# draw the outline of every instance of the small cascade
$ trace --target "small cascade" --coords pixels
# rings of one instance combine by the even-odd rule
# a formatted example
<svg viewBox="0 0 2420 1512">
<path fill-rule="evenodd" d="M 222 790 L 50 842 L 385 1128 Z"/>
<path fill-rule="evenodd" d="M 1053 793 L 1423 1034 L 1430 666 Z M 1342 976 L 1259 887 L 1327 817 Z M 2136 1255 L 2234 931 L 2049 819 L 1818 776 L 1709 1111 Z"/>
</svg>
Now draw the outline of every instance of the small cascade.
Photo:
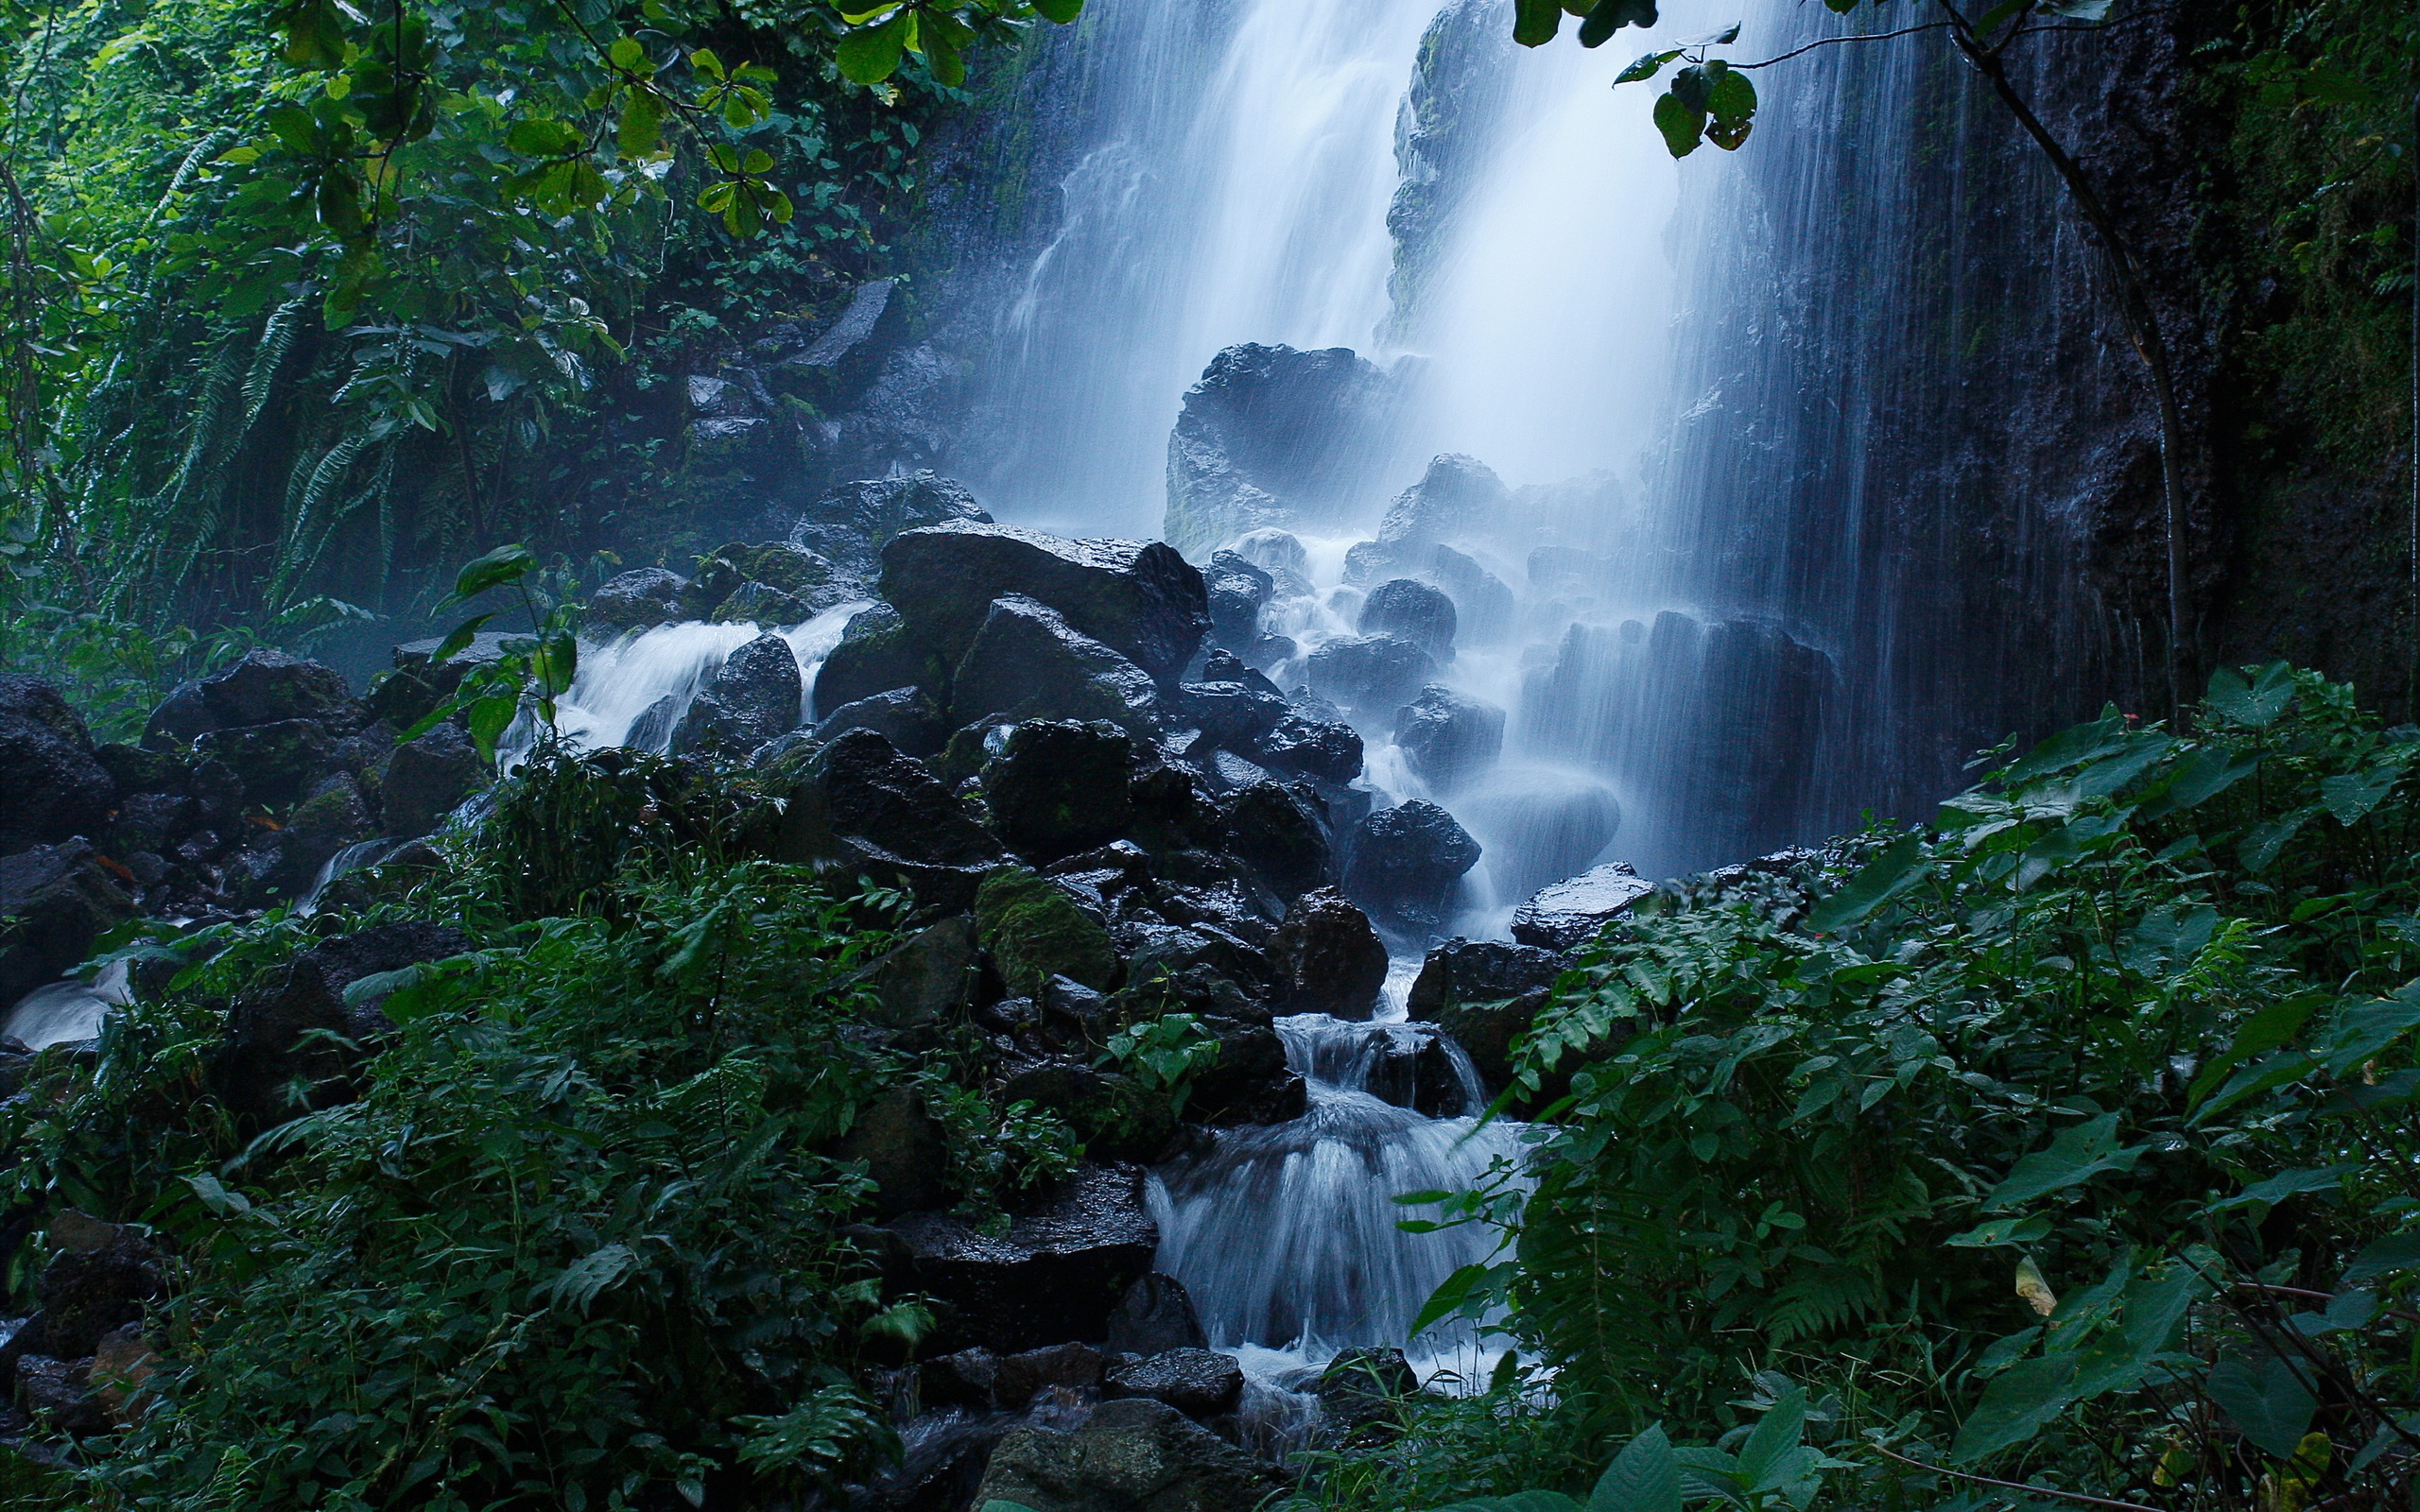
<svg viewBox="0 0 2420 1512">
<path fill-rule="evenodd" d="M 109 1010 L 131 1002 L 128 964 L 120 960 L 103 968 L 92 982 L 71 979 L 50 983 L 25 995 L 10 1008 L 0 1029 L 0 1039 L 14 1040 L 36 1051 L 55 1044 L 78 1042 L 95 1038 Z"/>
<path fill-rule="evenodd" d="M 719 624 L 689 621 L 646 627 L 602 643 L 582 643 L 574 684 L 558 705 L 558 730 L 570 744 L 591 749 L 630 745 L 640 717 L 668 696 L 677 700 L 674 718 L 663 723 L 653 747 L 659 749 L 688 703 L 733 652 L 768 630 L 752 623 Z M 817 674 L 852 617 L 868 605 L 859 600 L 838 605 L 801 624 L 772 629 L 789 644 L 810 692 Z"/>
<path fill-rule="evenodd" d="M 1396 1226 L 1425 1211 L 1394 1200 L 1416 1191 L 1466 1191 L 1520 1159 L 1522 1125 L 1477 1120 L 1486 1095 L 1474 1068 L 1451 1040 L 1403 1021 L 1399 1005 L 1390 1018 L 1365 1024 L 1315 1014 L 1278 1019 L 1289 1066 L 1307 1083 L 1308 1111 L 1291 1124 L 1221 1131 L 1210 1154 L 1161 1171 L 1152 1194 L 1162 1238 L 1157 1268 L 1184 1281 L 1214 1348 L 1236 1354 L 1253 1379 L 1275 1392 L 1305 1383 L 1340 1350 L 1366 1346 L 1403 1346 L 1423 1378 L 1479 1379 L 1494 1355 L 1467 1323 L 1443 1324 L 1409 1340 L 1409 1324 L 1455 1268 L 1487 1258 L 1494 1231 L 1477 1225 L 1415 1235 Z M 1408 1070 L 1422 1054 L 1441 1054 L 1449 1069 L 1443 1092 L 1453 1115 L 1433 1117 L 1377 1093 L 1422 1101 Z"/>
</svg>

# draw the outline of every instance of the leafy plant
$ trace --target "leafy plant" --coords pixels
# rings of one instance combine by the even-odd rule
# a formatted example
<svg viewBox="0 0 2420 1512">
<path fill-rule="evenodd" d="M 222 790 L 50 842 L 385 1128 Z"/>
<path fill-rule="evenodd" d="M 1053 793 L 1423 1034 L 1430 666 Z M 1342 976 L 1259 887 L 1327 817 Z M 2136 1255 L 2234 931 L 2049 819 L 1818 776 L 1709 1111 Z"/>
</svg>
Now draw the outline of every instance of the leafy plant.
<svg viewBox="0 0 2420 1512">
<path fill-rule="evenodd" d="M 1175 1106 L 1181 1108 L 1192 1078 L 1215 1063 L 1220 1052 L 1220 1041 L 1194 1013 L 1173 1012 L 1121 1027 L 1110 1037 L 1102 1063 L 1115 1063 L 1137 1078 L 1144 1087 L 1170 1092 Z"/>
<path fill-rule="evenodd" d="M 542 741 L 553 732 L 558 698 L 570 689 L 577 672 L 579 606 L 566 602 L 541 602 L 529 581 L 539 565 L 536 556 L 521 544 L 501 546 L 463 567 L 440 609 L 467 604 L 494 590 L 514 588 L 531 622 L 532 636 L 502 640 L 493 658 L 478 660 L 462 674 L 455 691 L 405 732 L 409 740 L 459 713 L 482 760 L 493 761 L 499 740 L 526 710 L 535 716 Z M 501 611 L 489 610 L 461 622 L 438 644 L 428 662 L 434 672 L 475 644 L 478 632 Z"/>
<path fill-rule="evenodd" d="M 1678 1512 L 1686 1503 L 1715 1502 L 1748 1512 L 1786 1507 L 1801 1512 L 1818 1496 L 1827 1471 L 1853 1467 L 1804 1444 L 1808 1407 L 1803 1391 L 1792 1389 L 1766 1406 L 1754 1426 L 1739 1431 L 1733 1452 L 1718 1447 L 1674 1446 L 1659 1424 L 1634 1437 L 1601 1473 L 1585 1503 L 1549 1488 L 1457 1502 L 1436 1512 Z"/>
</svg>

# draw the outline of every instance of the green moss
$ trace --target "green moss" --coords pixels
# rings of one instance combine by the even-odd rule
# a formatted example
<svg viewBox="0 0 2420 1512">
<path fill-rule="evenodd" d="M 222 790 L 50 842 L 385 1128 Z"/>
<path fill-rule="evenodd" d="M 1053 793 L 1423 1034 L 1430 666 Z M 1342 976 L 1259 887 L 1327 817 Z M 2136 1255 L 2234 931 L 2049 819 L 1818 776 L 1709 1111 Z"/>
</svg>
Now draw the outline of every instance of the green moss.
<svg viewBox="0 0 2420 1512">
<path fill-rule="evenodd" d="M 976 905 L 978 936 L 1014 992 L 1034 993 L 1051 975 L 1064 975 L 1096 989 L 1108 989 L 1119 965 L 1116 953 L 1104 928 L 1082 913 L 1067 896 L 1029 868 L 1011 865 L 995 869 L 981 885 Z"/>
</svg>

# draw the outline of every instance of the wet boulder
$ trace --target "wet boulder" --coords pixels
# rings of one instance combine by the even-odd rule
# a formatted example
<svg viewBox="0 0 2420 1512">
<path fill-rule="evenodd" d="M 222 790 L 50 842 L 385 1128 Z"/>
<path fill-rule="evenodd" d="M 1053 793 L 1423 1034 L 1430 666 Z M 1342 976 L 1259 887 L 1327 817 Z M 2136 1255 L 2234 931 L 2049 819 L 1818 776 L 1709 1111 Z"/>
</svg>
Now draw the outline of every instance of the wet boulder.
<svg viewBox="0 0 2420 1512">
<path fill-rule="evenodd" d="M 991 524 L 991 518 L 963 483 L 925 471 L 904 475 L 847 481 L 833 486 L 804 511 L 790 534 L 791 543 L 821 554 L 852 576 L 870 579 L 878 569 L 880 551 L 890 539 L 904 531 L 955 523 Z"/>
<path fill-rule="evenodd" d="M 1091 988 L 1104 991 L 1114 986 L 1120 960 L 1104 924 L 1081 910 L 1063 888 L 1025 867 L 1010 866 L 994 868 L 983 881 L 974 902 L 978 936 L 1012 993 L 1036 994 L 1054 976 L 1063 976 Z"/>
<path fill-rule="evenodd" d="M 199 679 L 179 684 L 153 709 L 139 742 L 143 748 L 156 752 L 186 748 L 197 736 L 217 727 L 216 718 L 211 712 Z M 434 707 L 437 696 L 429 692 L 424 707 Z M 409 717 L 418 718 L 417 711 Z"/>
<path fill-rule="evenodd" d="M 908 1214 L 889 1227 L 905 1244 L 915 1286 L 949 1307 L 957 1334 L 1003 1354 L 1072 1340 L 1102 1340 L 1111 1315 L 1135 1280 L 1149 1273 L 1159 1237 L 1145 1196 L 1143 1171 L 1136 1167 L 1086 1166 L 1035 1209 L 1013 1216 L 1006 1234 L 988 1233 L 944 1212 Z"/>
<path fill-rule="evenodd" d="M 597 587 L 587 601 L 586 619 L 590 627 L 604 630 L 627 630 L 678 622 L 690 616 L 684 607 L 690 581 L 680 574 L 657 566 L 621 573 Z"/>
<path fill-rule="evenodd" d="M 1023 1409 L 1045 1392 L 1059 1390 L 1083 1391 L 1100 1383 L 1106 1362 L 1100 1351 L 1081 1342 L 1067 1342 L 999 1356 L 995 1359 L 993 1379 L 994 1401 L 1011 1411 Z"/>
<path fill-rule="evenodd" d="M 135 903 L 88 841 L 78 836 L 57 845 L 37 847 L 0 859 L 0 1009 L 58 978 L 61 972 L 84 959 L 100 935 L 133 915 Z"/>
<path fill-rule="evenodd" d="M 1396 713 L 1393 737 L 1410 769 L 1434 791 L 1447 795 L 1495 765 L 1501 755 L 1507 713 L 1499 707 L 1437 684 L 1424 686 L 1418 697 Z"/>
<path fill-rule="evenodd" d="M 968 1002 L 979 971 L 979 947 L 974 919 L 963 916 L 946 919 L 921 931 L 867 967 L 862 973 L 876 1001 L 869 1019 L 885 1029 L 908 1029 L 939 1023 Z"/>
<path fill-rule="evenodd" d="M 1133 745 L 1125 731 L 1112 723 L 1034 720 L 1017 725 L 981 776 L 994 830 L 1018 854 L 1036 863 L 1051 862 L 1103 845 L 1125 833 L 1134 816 L 1127 783 Z"/>
<path fill-rule="evenodd" d="M 1282 718 L 1269 732 L 1253 742 L 1244 755 L 1270 772 L 1307 777 L 1337 784 L 1349 783 L 1360 775 L 1365 756 L 1361 736 L 1349 724 L 1314 718 L 1298 712 Z"/>
<path fill-rule="evenodd" d="M 0 855 L 63 841 L 74 835 L 98 835 L 116 795 L 116 782 L 96 758 L 95 748 L 83 721 L 50 684 L 21 675 L 0 675 Z"/>
<path fill-rule="evenodd" d="M 1461 454 L 1441 454 L 1432 459 L 1421 479 L 1395 496 L 1382 521 L 1377 538 L 1381 543 L 1407 542 L 1435 543 L 1487 531 L 1509 498 L 1509 491 L 1495 472 L 1475 457 Z"/>
<path fill-rule="evenodd" d="M 1458 881 L 1478 862 L 1482 849 L 1445 810 L 1423 800 L 1416 799 L 1369 815 L 1357 829 L 1343 880 L 1346 894 L 1382 918 L 1415 930 L 1440 927 L 1450 912 L 1450 899 Z"/>
<path fill-rule="evenodd" d="M 1068 1434 L 1043 1427 L 1019 1428 L 1000 1440 L 974 1500 L 977 1506 L 1003 1501 L 1032 1512 L 1248 1512 L 1284 1488 L 1287 1480 L 1275 1469 L 1186 1418 L 1177 1409 L 1147 1396 L 1105 1401 L 1076 1430 Z"/>
<path fill-rule="evenodd" d="M 1274 591 L 1274 577 L 1256 563 L 1236 552 L 1223 549 L 1214 553 L 1203 572 L 1213 644 L 1239 654 L 1249 653 L 1260 639 L 1260 614 Z"/>
<path fill-rule="evenodd" d="M 1212 746 L 1247 754 L 1281 724 L 1290 712 L 1285 699 L 1272 689 L 1236 679 L 1184 684 L 1167 709 L 1171 722 L 1193 725 Z"/>
<path fill-rule="evenodd" d="M 1408 1022 L 1372 1025 L 1363 1052 L 1366 1057 L 1361 1085 L 1372 1095 L 1392 1105 L 1412 1109 L 1427 1117 L 1453 1117 L 1476 1112 L 1444 1034 L 1433 1023 Z"/>
<path fill-rule="evenodd" d="M 1461 1045 L 1487 1085 L 1501 1088 L 1511 1077 L 1512 1041 L 1528 1031 L 1564 965 L 1559 954 L 1535 945 L 1454 939 L 1430 951 L 1408 995 L 1407 1009 L 1412 1020 L 1434 1022 Z"/>
<path fill-rule="evenodd" d="M 765 626 L 797 625 L 812 617 L 814 611 L 807 602 L 760 582 L 750 579 L 739 584 L 716 607 L 710 617 L 711 623 Z"/>
<path fill-rule="evenodd" d="M 297 718 L 264 724 L 216 729 L 198 737 L 193 747 L 203 757 L 220 761 L 242 775 L 247 798 L 251 801 L 280 809 L 298 800 L 335 766 L 335 740 L 326 727 L 310 719 Z"/>
<path fill-rule="evenodd" d="M 215 728 L 225 729 L 270 725 L 291 720 L 307 720 L 334 732 L 348 731 L 357 720 L 357 711 L 342 675 L 325 665 L 265 648 L 252 651 L 233 666 L 199 681 L 201 697 Z"/>
<path fill-rule="evenodd" d="M 752 751 L 799 725 L 803 707 L 803 681 L 794 652 L 784 638 L 768 631 L 735 649 L 703 686 L 674 731 L 670 748 L 676 753 L 721 747 L 741 754 Z"/>
<path fill-rule="evenodd" d="M 1135 1280 L 1107 1322 L 1106 1348 L 1115 1352 L 1148 1356 L 1170 1350 L 1205 1348 L 1207 1340 L 1188 1294 L 1178 1279 L 1155 1271 Z"/>
<path fill-rule="evenodd" d="M 1334 639 L 1313 650 L 1308 660 L 1309 685 L 1316 695 L 1364 719 L 1385 718 L 1409 701 L 1435 676 L 1435 661 L 1415 643 L 1392 634 Z"/>
<path fill-rule="evenodd" d="M 1368 1020 L 1375 1013 L 1390 964 L 1387 950 L 1363 911 L 1332 887 L 1307 893 L 1296 901 L 1270 944 L 1269 954 L 1277 976 L 1278 1007 L 1284 1012 L 1318 1012 L 1347 1020 Z"/>
<path fill-rule="evenodd" d="M 1357 628 L 1362 636 L 1392 636 L 1410 642 L 1437 662 L 1452 660 L 1458 623 L 1454 601 L 1440 589 L 1409 577 L 1396 577 L 1381 583 L 1369 593 L 1358 614 Z"/>
<path fill-rule="evenodd" d="M 450 812 L 488 782 L 491 772 L 465 730 L 449 720 L 399 746 L 388 760 L 381 790 L 382 828 L 387 834 L 409 837 L 431 833 Z"/>
<path fill-rule="evenodd" d="M 1199 1348 L 1171 1349 L 1111 1369 L 1103 1380 L 1104 1395 L 1112 1399 L 1150 1397 L 1193 1418 L 1207 1418 L 1233 1411 L 1240 1400 L 1244 1380 L 1240 1366 L 1230 1355 Z"/>
<path fill-rule="evenodd" d="M 1334 864 L 1331 839 L 1323 805 L 1308 787 L 1259 780 L 1228 796 L 1220 805 L 1230 835 L 1229 852 L 1249 866 L 1282 899 L 1292 899 L 1333 879 Z"/>
<path fill-rule="evenodd" d="M 867 729 L 881 733 L 905 754 L 920 757 L 935 753 L 946 744 L 948 732 L 944 716 L 920 688 L 903 687 L 858 699 L 830 711 L 816 725 L 814 732 L 818 739 L 828 739 L 852 729 Z"/>
<path fill-rule="evenodd" d="M 1160 700 L 1157 687 L 1146 670 L 1104 644 L 1078 631 L 1065 618 L 1040 601 L 1021 594 L 1009 594 L 993 603 L 956 671 L 952 704 L 959 717 L 975 720 L 988 715 L 1107 720 L 1132 729 L 1147 730 L 1152 726 Z"/>
<path fill-rule="evenodd" d="M 1485 645 L 1500 643 L 1516 627 L 1517 601 L 1511 588 L 1478 560 L 1449 546 L 1440 544 L 1427 549 L 1425 577 L 1448 594 L 1456 610 L 1461 639 L 1467 644 Z"/>
<path fill-rule="evenodd" d="M 1108 646 L 1155 679 L 1173 681 L 1190 661 L 1209 627 L 1207 596 L 1201 573 L 1167 543 L 1099 540 L 1073 541 L 1009 526 L 956 524 L 903 532 L 883 547 L 882 595 L 899 610 L 921 643 L 954 663 L 965 656 L 1001 596 L 1019 593 L 1046 606 L 1080 634 Z"/>
<path fill-rule="evenodd" d="M 848 730 L 813 750 L 791 791 L 775 847 L 776 858 L 868 874 L 887 883 L 906 886 L 928 906 L 960 910 L 970 904 L 984 875 L 1001 856 L 1000 847 L 924 764 L 903 754 L 878 732 L 860 729 Z"/>
<path fill-rule="evenodd" d="M 938 691 L 946 687 L 948 669 L 911 641 L 904 619 L 890 605 L 876 603 L 852 616 L 819 671 L 814 687 L 814 709 L 827 714 L 844 706 L 890 690 L 913 685 Z"/>
<path fill-rule="evenodd" d="M 1244 534 L 1277 528 L 1341 527 L 1360 504 L 1382 464 L 1383 436 L 1406 391 L 1398 378 L 1343 347 L 1302 352 L 1288 346 L 1247 343 L 1219 351 L 1184 398 L 1168 443 L 1167 507 L 1162 534 L 1183 551 L 1197 554 Z"/>
<path fill-rule="evenodd" d="M 882 1091 L 861 1108 L 839 1148 L 840 1159 L 863 1162 L 877 1189 L 874 1200 L 876 1214 L 885 1218 L 946 1206 L 954 1196 L 949 1183 L 949 1150 L 945 1130 L 928 1110 L 920 1092 L 912 1086 L 893 1086 Z"/>
<path fill-rule="evenodd" d="M 1607 922 L 1628 911 L 1638 900 L 1655 891 L 1653 885 L 1640 878 L 1628 863 L 1613 862 L 1539 890 L 1516 909 L 1510 927 L 1513 939 L 1521 944 L 1560 952 L 1569 952 L 1596 937 Z"/>
<path fill-rule="evenodd" d="M 1340 1354 L 1324 1368 L 1312 1390 L 1321 1406 L 1322 1416 L 1330 1427 L 1346 1431 L 1377 1422 L 1398 1411 L 1404 1400 L 1418 1394 L 1419 1383 L 1401 1349 L 1382 1348 L 1353 1349 Z"/>
<path fill-rule="evenodd" d="M 135 1230 L 64 1209 L 55 1211 L 47 1222 L 52 1250 L 35 1285 L 38 1309 L 0 1350 L 0 1366 L 25 1355 L 41 1355 L 78 1362 L 95 1354 L 104 1339 L 126 1325 L 142 1323 L 147 1304 L 164 1293 L 161 1258 L 152 1244 Z"/>
<path fill-rule="evenodd" d="M 242 1125 L 255 1129 L 278 1125 L 304 1111 L 348 1102 L 354 1094 L 354 1072 L 389 1028 L 382 1008 L 386 991 L 364 991 L 349 1002 L 346 989 L 374 977 L 461 953 L 471 946 L 468 936 L 449 926 L 405 922 L 375 926 L 311 947 L 237 997 L 230 1009 L 225 1035 L 208 1068 L 209 1085 Z"/>
<path fill-rule="evenodd" d="M 1224 1127 L 1286 1124 L 1301 1118 L 1307 1112 L 1308 1091 L 1305 1079 L 1288 1066 L 1283 1040 L 1267 1022 L 1251 1023 L 1231 1020 L 1212 1020 L 1220 1049 L 1216 1059 L 1194 1076 L 1185 1107 L 1186 1116 L 1207 1125 Z"/>
</svg>

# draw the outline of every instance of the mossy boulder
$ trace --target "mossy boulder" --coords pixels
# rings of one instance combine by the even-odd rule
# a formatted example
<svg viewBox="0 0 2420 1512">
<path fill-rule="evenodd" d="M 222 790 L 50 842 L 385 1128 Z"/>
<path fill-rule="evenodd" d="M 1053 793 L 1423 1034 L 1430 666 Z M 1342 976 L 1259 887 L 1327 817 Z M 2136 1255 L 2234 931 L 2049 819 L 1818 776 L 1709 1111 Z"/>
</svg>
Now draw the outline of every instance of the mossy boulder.
<svg viewBox="0 0 2420 1512">
<path fill-rule="evenodd" d="M 1098 989 L 1111 988 L 1120 961 L 1105 927 L 1083 912 L 1067 894 L 1028 868 L 1011 865 L 992 870 L 977 891 L 976 911 L 978 937 L 1013 992 L 1032 993 L 1056 974 Z"/>
</svg>

